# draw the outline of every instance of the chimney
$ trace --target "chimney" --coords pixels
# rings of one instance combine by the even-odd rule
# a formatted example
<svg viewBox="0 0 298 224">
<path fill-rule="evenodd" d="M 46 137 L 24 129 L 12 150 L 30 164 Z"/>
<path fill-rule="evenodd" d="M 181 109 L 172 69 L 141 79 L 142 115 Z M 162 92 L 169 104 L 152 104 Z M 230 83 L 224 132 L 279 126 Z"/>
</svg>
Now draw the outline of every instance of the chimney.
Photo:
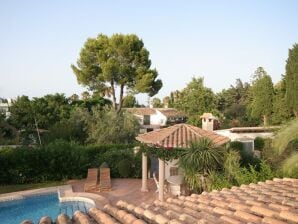
<svg viewBox="0 0 298 224">
<path fill-rule="evenodd" d="M 211 114 L 213 113 L 205 113 L 200 117 L 202 120 L 202 128 L 203 130 L 212 131 L 216 130 L 217 128 L 218 119 Z"/>
</svg>

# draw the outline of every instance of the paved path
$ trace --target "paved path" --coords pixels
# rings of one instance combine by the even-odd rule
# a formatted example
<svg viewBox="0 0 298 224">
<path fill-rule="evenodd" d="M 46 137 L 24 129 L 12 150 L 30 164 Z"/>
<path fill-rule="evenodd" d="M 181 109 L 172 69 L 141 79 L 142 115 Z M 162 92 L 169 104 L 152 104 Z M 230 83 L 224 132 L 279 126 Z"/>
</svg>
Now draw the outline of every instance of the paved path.
<svg viewBox="0 0 298 224">
<path fill-rule="evenodd" d="M 149 192 L 141 192 L 141 179 L 125 179 L 115 178 L 117 179 L 112 179 L 112 190 L 108 192 L 91 192 L 101 195 L 105 197 L 109 200 L 112 205 L 115 205 L 118 200 L 123 200 L 133 204 L 137 205 L 143 202 L 147 203 L 151 203 L 158 198 L 158 193 L 155 193 L 156 189 L 156 186 L 153 179 L 148 179 L 148 184 Z M 75 181 L 67 182 L 73 186 L 73 190 L 74 192 L 78 192 L 83 191 L 84 187 L 84 180 L 77 180 L 79 181 Z"/>
</svg>

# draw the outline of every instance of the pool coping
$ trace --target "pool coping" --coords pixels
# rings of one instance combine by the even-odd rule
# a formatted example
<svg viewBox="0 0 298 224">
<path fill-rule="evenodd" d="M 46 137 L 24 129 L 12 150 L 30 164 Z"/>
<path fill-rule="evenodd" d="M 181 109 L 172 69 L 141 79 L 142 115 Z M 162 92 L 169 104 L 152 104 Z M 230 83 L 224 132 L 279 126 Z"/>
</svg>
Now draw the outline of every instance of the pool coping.
<svg viewBox="0 0 298 224">
<path fill-rule="evenodd" d="M 10 201 L 15 200 L 23 199 L 26 197 L 38 195 L 53 193 L 57 192 L 59 188 L 63 188 L 68 185 L 60 185 L 62 186 L 57 186 L 51 187 L 34 189 L 21 191 L 13 192 L 2 194 L 0 194 L 0 202 Z"/>
<path fill-rule="evenodd" d="M 106 198 L 100 195 L 92 193 L 86 192 L 73 192 L 72 186 L 70 184 L 62 189 L 62 188 L 59 189 L 58 194 L 58 195 L 60 202 L 73 201 L 81 201 L 93 204 L 94 206 L 98 208 L 102 208 L 107 204 L 109 204 L 109 200 Z"/>
<path fill-rule="evenodd" d="M 27 197 L 52 193 L 58 193 L 58 198 L 60 202 L 75 201 L 79 201 L 89 203 L 98 208 L 102 208 L 104 205 L 109 204 L 109 200 L 104 197 L 97 194 L 84 192 L 73 192 L 72 186 L 70 185 L 62 185 L 58 186 L 44 188 L 41 188 L 29 190 L 0 194 L 0 202 L 3 202 L 23 199 Z"/>
</svg>

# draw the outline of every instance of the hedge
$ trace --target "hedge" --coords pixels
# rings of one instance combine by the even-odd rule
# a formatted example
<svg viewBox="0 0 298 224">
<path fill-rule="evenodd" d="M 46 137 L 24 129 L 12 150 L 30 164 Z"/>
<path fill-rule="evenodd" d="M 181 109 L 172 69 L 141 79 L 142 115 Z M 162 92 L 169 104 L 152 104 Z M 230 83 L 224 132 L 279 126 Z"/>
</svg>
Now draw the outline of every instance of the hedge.
<svg viewBox="0 0 298 224">
<path fill-rule="evenodd" d="M 48 181 L 55 181 L 80 178 L 85 178 L 87 173 L 88 168 L 98 167 L 104 162 L 108 163 L 111 169 L 111 176 L 114 178 L 120 177 L 118 164 L 125 159 L 131 160 L 132 171 L 129 177 L 141 177 L 141 152 L 134 154 L 134 145 L 94 145 L 84 146 L 73 143 L 66 142 L 61 140 L 57 140 L 49 145 L 35 148 L 30 147 L 6 148 L 0 150 L 0 185 L 28 183 L 34 183 Z"/>
</svg>

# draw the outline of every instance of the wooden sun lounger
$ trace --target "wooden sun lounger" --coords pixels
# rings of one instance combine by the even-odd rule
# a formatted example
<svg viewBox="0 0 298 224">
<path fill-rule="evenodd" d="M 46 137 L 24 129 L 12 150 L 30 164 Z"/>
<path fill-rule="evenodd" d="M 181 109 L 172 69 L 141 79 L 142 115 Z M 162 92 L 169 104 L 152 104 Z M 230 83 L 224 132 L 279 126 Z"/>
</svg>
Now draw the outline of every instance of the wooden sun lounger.
<svg viewBox="0 0 298 224">
<path fill-rule="evenodd" d="M 96 168 L 90 168 L 92 169 L 88 169 L 88 172 L 84 187 L 84 190 L 85 192 L 90 191 L 94 191 L 98 190 L 98 169 Z"/>
<path fill-rule="evenodd" d="M 100 191 L 110 191 L 111 189 L 111 183 L 110 172 L 110 168 L 100 168 Z"/>
</svg>

